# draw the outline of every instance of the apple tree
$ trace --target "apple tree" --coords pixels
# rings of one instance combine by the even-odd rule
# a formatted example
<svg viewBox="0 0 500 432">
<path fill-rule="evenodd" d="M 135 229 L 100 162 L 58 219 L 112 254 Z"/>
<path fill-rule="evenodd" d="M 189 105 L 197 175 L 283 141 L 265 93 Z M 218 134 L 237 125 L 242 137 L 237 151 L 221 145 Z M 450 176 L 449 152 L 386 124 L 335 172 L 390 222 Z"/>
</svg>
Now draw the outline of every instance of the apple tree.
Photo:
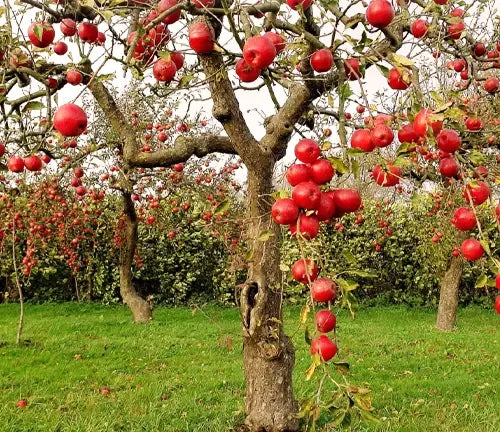
<svg viewBox="0 0 500 432">
<path fill-rule="evenodd" d="M 167 167 L 212 154 L 238 154 L 247 171 L 246 242 L 248 249 L 248 276 L 241 293 L 244 369 L 246 385 L 246 427 L 251 431 L 281 432 L 299 429 L 298 408 L 291 383 L 295 349 L 283 330 L 282 273 L 280 266 L 280 224 L 289 225 L 299 244 L 302 256 L 291 269 L 294 279 L 311 287 L 311 302 L 332 303 L 337 287 L 347 302 L 354 286 L 345 278 L 319 274 L 321 253 L 311 249 L 321 223 L 358 210 L 363 203 L 357 189 L 341 187 L 347 178 L 358 176 L 360 158 L 373 153 L 379 160 L 373 171 L 374 181 L 381 187 L 393 187 L 408 175 L 422 179 L 437 168 L 431 163 L 419 165 L 419 154 L 429 163 L 440 150 L 447 158 L 441 173 L 457 176 L 471 211 L 493 196 L 492 184 L 470 178 L 465 168 L 480 157 L 495 157 L 496 121 L 483 125 L 474 110 L 461 105 L 460 94 L 477 85 L 480 99 L 498 101 L 498 23 L 493 0 L 486 0 L 470 5 L 443 0 L 349 2 L 310 0 L 264 1 L 253 4 L 222 0 L 160 0 L 80 0 L 56 1 L 20 0 L 20 5 L 8 0 L 3 8 L 0 40 L 2 133 L 9 159 L 7 164 L 14 179 L 27 165 L 21 156 L 45 149 L 48 136 L 55 136 L 54 145 L 70 136 L 85 140 L 84 130 L 92 128 L 92 113 L 81 109 L 80 92 L 92 95 L 118 138 L 123 161 L 122 171 Z M 211 112 L 215 127 L 205 133 L 189 134 L 187 124 L 176 129 L 168 146 L 145 152 L 144 137 L 119 104 L 123 75 L 161 100 L 179 99 L 179 110 Z M 310 373 L 338 354 L 337 340 L 323 333 L 335 330 L 334 315 L 326 308 L 315 316 L 318 335 L 310 342 L 314 361 Z M 473 261 L 487 254 L 498 272 L 498 259 L 481 230 L 477 237 L 464 240 L 461 254 Z M 300 162 L 288 169 L 287 181 L 293 188 L 290 199 L 285 189 L 276 195 L 274 181 L 282 160 L 293 151 Z M 451 101 L 449 92 L 442 92 L 439 77 L 446 72 L 446 62 L 451 60 L 461 79 Z M 373 104 L 376 87 L 392 92 L 397 112 Z M 348 409 L 355 403 L 366 413 L 371 409 L 366 399 L 344 387 Z M 370 114 L 362 124 L 353 123 L 348 109 L 355 103 Z M 327 123 L 335 132 L 330 143 L 319 143 L 318 124 Z M 303 415 L 314 422 L 318 412 L 313 406 Z M 122 253 L 133 256 L 132 243 Z M 396 128 L 400 145 L 392 145 Z M 484 143 L 483 132 L 492 134 Z"/>
</svg>

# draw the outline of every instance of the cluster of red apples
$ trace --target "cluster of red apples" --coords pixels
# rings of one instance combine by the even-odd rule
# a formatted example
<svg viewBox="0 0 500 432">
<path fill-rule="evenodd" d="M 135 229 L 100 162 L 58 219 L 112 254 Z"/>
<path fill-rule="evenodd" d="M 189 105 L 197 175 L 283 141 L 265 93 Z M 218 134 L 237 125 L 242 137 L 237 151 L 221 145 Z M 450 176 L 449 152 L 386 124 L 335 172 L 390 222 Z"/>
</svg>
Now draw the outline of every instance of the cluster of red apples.
<svg viewBox="0 0 500 432">
<path fill-rule="evenodd" d="M 328 159 L 320 158 L 321 150 L 317 143 L 311 139 L 301 139 L 295 147 L 295 155 L 300 162 L 290 166 L 286 174 L 287 181 L 293 187 L 292 198 L 279 198 L 272 207 L 272 217 L 279 225 L 288 225 L 292 235 L 307 240 L 315 238 L 319 232 L 320 222 L 327 222 L 348 212 L 354 212 L 360 208 L 362 203 L 359 193 L 353 189 L 321 190 L 323 186 L 330 182 L 334 174 L 334 170 Z M 292 276 L 297 282 L 306 284 L 310 286 L 312 299 L 320 303 L 327 303 L 335 300 L 337 288 L 335 283 L 330 278 L 318 278 L 319 270 L 317 265 L 311 259 L 300 259 L 292 265 Z M 334 357 L 337 352 L 337 346 L 327 335 L 323 334 L 313 340 L 311 346 L 311 354 L 318 353 L 323 360 L 327 361 Z M 315 317 L 316 327 L 319 333 L 327 333 L 334 330 L 336 325 L 336 317 L 330 310 L 325 309 L 318 312 Z"/>
</svg>

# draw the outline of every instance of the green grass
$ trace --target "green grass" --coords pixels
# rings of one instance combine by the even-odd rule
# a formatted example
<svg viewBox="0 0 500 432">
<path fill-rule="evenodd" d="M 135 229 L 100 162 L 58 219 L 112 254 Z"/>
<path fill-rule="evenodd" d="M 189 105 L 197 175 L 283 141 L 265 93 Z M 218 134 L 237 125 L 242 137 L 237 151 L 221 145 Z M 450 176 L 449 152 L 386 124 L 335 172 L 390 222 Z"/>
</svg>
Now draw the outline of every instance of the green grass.
<svg viewBox="0 0 500 432">
<path fill-rule="evenodd" d="M 0 432 L 53 431 L 149 431 L 224 432 L 243 419 L 243 386 L 239 316 L 237 309 L 208 308 L 194 314 L 188 309 L 157 308 L 154 322 L 147 325 L 133 325 L 126 308 L 85 304 L 27 305 L 24 338 L 29 341 L 19 348 L 14 345 L 17 321 L 18 305 L 0 305 Z M 460 310 L 457 332 L 443 333 L 434 330 L 435 311 L 394 308 L 363 309 L 352 322 L 344 311 L 338 315 L 340 358 L 351 363 L 350 383 L 371 387 L 376 416 L 384 420 L 380 426 L 360 425 L 356 431 L 453 431 L 496 432 L 500 430 L 500 374 L 499 317 L 492 311 L 476 309 Z M 298 308 L 287 311 L 288 333 L 293 334 L 297 347 L 297 364 L 294 377 L 297 396 L 304 396 L 313 384 L 304 382 L 305 371 L 310 361 L 302 332 L 297 330 Z M 26 397 L 30 403 L 27 409 L 18 409 L 15 402 Z M 111 389 L 111 396 L 100 395 L 99 391 L 104 385 Z M 232 348 L 228 350 L 226 338 L 232 338 Z"/>
</svg>

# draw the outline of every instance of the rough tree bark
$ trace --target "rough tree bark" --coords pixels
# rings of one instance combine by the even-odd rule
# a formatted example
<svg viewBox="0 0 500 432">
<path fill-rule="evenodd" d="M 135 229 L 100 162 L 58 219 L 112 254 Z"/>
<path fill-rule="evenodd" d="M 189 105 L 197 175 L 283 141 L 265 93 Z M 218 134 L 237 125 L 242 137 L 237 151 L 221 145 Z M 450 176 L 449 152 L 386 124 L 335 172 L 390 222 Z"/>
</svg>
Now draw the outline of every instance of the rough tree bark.
<svg viewBox="0 0 500 432">
<path fill-rule="evenodd" d="M 436 324 L 436 328 L 440 330 L 454 330 L 456 323 L 456 318 L 458 303 L 458 293 L 462 274 L 463 264 L 463 259 L 460 257 L 452 257 L 448 268 L 444 276 L 441 281 L 440 292 L 440 299 Z"/>
<path fill-rule="evenodd" d="M 294 396 L 292 384 L 292 374 L 295 358 L 295 351 L 290 339 L 283 331 L 282 318 L 282 305 L 279 239 L 279 231 L 270 216 L 272 186 L 271 182 L 274 163 L 271 157 L 263 163 L 261 172 L 249 171 L 249 198 L 248 215 L 251 219 L 248 235 L 253 255 L 246 285 L 242 292 L 241 308 L 244 337 L 244 370 L 246 385 L 245 407 L 247 416 L 244 424 L 253 432 L 280 432 L 297 431 L 299 422 L 296 416 L 298 407 Z M 274 235 L 266 241 L 259 241 L 259 235 L 264 231 L 271 231 Z"/>
<path fill-rule="evenodd" d="M 152 320 L 152 309 L 149 303 L 138 295 L 133 284 L 133 277 L 132 268 L 138 235 L 137 231 L 138 227 L 138 223 L 134 205 L 129 192 L 123 190 L 122 195 L 123 199 L 125 220 L 124 241 L 120 250 L 120 260 L 119 264 L 120 282 L 120 293 L 124 303 L 128 305 L 133 315 L 135 322 L 148 322 Z"/>
</svg>

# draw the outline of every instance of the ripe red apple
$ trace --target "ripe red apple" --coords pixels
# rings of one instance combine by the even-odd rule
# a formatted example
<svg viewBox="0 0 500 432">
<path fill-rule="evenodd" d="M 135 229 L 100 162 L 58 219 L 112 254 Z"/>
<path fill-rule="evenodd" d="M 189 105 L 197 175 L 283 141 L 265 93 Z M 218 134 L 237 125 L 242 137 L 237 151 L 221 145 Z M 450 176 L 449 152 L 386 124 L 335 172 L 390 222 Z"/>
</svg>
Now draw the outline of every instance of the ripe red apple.
<svg viewBox="0 0 500 432">
<path fill-rule="evenodd" d="M 78 71 L 74 69 L 68 69 L 66 73 L 66 81 L 70 84 L 74 85 L 78 85 L 82 83 L 83 79 L 83 78 L 82 74 Z"/>
<path fill-rule="evenodd" d="M 467 202 L 470 202 L 469 198 L 469 194 L 474 205 L 480 205 L 488 199 L 490 192 L 489 187 L 483 182 L 479 182 L 472 184 L 468 184 L 465 189 L 463 195 Z"/>
<path fill-rule="evenodd" d="M 192 23 L 189 27 L 189 44 L 192 49 L 198 54 L 206 54 L 212 51 L 214 46 L 214 42 L 215 34 L 213 28 L 209 24 L 204 21 L 197 21 Z"/>
<path fill-rule="evenodd" d="M 22 399 L 20 400 L 16 403 L 17 407 L 22 408 L 26 408 L 28 404 L 27 400 L 26 399 Z"/>
<path fill-rule="evenodd" d="M 290 225 L 290 230 L 291 234 L 295 237 L 297 232 L 297 227 L 299 230 L 301 235 L 306 239 L 314 239 L 317 235 L 319 231 L 319 221 L 316 215 L 312 215 L 308 216 L 302 212 L 297 221 L 296 221 Z"/>
<path fill-rule="evenodd" d="M 173 169 L 174 171 L 178 172 L 182 172 L 184 169 L 184 165 L 181 163 L 176 163 L 178 164 L 174 164 Z"/>
<path fill-rule="evenodd" d="M 452 10 L 451 9 L 450 16 L 455 17 L 463 17 L 465 15 L 465 11 L 463 9 L 459 8 L 456 8 Z"/>
<path fill-rule="evenodd" d="M 402 169 L 389 163 L 387 165 L 387 169 L 385 169 L 380 165 L 376 165 L 373 170 L 372 173 L 374 179 L 377 184 L 384 187 L 389 187 L 397 185 L 399 181 L 402 174 Z"/>
<path fill-rule="evenodd" d="M 361 207 L 362 201 L 358 191 L 354 189 L 339 189 L 331 191 L 332 198 L 333 197 L 336 209 L 336 214 L 340 212 L 346 213 L 350 212 L 354 212 Z"/>
<path fill-rule="evenodd" d="M 461 247 L 461 251 L 464 258 L 470 261 L 474 261 L 482 257 L 484 253 L 484 249 L 478 240 L 474 239 L 467 239 L 462 243 Z"/>
<path fill-rule="evenodd" d="M 83 22 L 78 25 L 78 35 L 81 40 L 88 43 L 93 43 L 97 40 L 98 36 L 98 28 L 95 24 L 88 22 Z"/>
<path fill-rule="evenodd" d="M 291 186 L 295 186 L 301 183 L 306 181 L 311 180 L 311 174 L 309 166 L 304 164 L 292 164 L 288 169 L 286 173 L 286 178 L 288 182 Z"/>
<path fill-rule="evenodd" d="M 422 38 L 423 37 L 427 34 L 428 30 L 428 24 L 425 20 L 421 19 L 419 19 L 414 22 L 413 22 L 411 26 L 410 31 L 414 37 L 418 38 Z"/>
<path fill-rule="evenodd" d="M 158 13 L 161 14 L 166 11 L 170 9 L 178 4 L 177 0 L 162 0 L 157 4 Z M 164 18 L 162 22 L 168 25 L 168 24 L 172 24 L 179 20 L 181 15 L 182 10 L 180 9 L 170 14 L 169 14 Z"/>
<path fill-rule="evenodd" d="M 443 129 L 437 137 L 437 142 L 439 149 L 445 152 L 449 153 L 453 153 L 458 150 L 461 144 L 461 139 L 459 135 L 456 131 L 449 129 Z"/>
<path fill-rule="evenodd" d="M 474 177 L 477 178 L 487 178 L 488 176 L 488 170 L 486 167 L 482 166 L 478 166 L 478 167 L 474 169 Z"/>
<path fill-rule="evenodd" d="M 286 45 L 286 40 L 283 36 L 272 31 L 265 32 L 263 36 L 268 39 L 272 42 L 274 46 L 276 51 L 276 55 L 278 54 L 285 49 Z"/>
<path fill-rule="evenodd" d="M 273 204 L 271 211 L 272 216 L 276 223 L 280 224 L 287 225 L 295 223 L 298 217 L 299 213 L 299 209 L 294 200 L 287 198 L 279 199 Z"/>
<path fill-rule="evenodd" d="M 24 169 L 24 161 L 22 157 L 15 156 L 8 158 L 7 165 L 9 171 L 17 173 L 22 172 Z"/>
<path fill-rule="evenodd" d="M 332 195 L 328 193 L 322 192 L 321 194 L 320 201 L 317 208 L 317 216 L 319 221 L 325 221 L 333 217 L 334 217 L 336 209 L 335 208 L 335 203 Z"/>
<path fill-rule="evenodd" d="M 386 147 L 392 143 L 394 136 L 392 129 L 384 124 L 380 124 L 372 129 L 371 134 L 371 139 L 373 144 L 377 147 Z"/>
<path fill-rule="evenodd" d="M 184 56 L 180 53 L 176 51 L 174 51 L 170 53 L 170 59 L 175 63 L 177 70 L 179 70 L 183 67 L 184 63 Z"/>
<path fill-rule="evenodd" d="M 321 310 L 316 313 L 315 318 L 316 325 L 318 332 L 327 333 L 333 330 L 336 326 L 336 318 L 334 314 L 329 310 Z"/>
<path fill-rule="evenodd" d="M 153 74 L 156 79 L 161 82 L 169 82 L 173 80 L 177 71 L 175 63 L 171 60 L 166 60 L 159 58 L 155 63 L 153 67 Z"/>
<path fill-rule="evenodd" d="M 465 125 L 468 130 L 475 131 L 480 130 L 483 128 L 483 124 L 481 120 L 479 118 L 467 117 L 465 121 Z"/>
<path fill-rule="evenodd" d="M 316 209 L 319 205 L 321 193 L 319 187 L 312 181 L 307 181 L 298 184 L 292 191 L 292 198 L 294 201 L 300 208 L 312 210 Z"/>
<path fill-rule="evenodd" d="M 461 231 L 467 231 L 471 230 L 475 228 L 477 224 L 476 218 L 472 209 L 461 207 L 456 210 L 451 221 L 455 227 Z"/>
<path fill-rule="evenodd" d="M 100 45 L 104 45 L 104 44 L 106 40 L 106 35 L 102 32 L 98 32 L 97 41 L 96 39 L 96 44 Z"/>
<path fill-rule="evenodd" d="M 384 28 L 388 26 L 391 22 L 394 17 L 394 10 L 390 2 L 386 0 L 372 0 L 369 5 L 366 11 L 366 18 L 369 23 L 373 26 L 377 28 Z"/>
<path fill-rule="evenodd" d="M 191 3 L 197 8 L 213 8 L 215 4 L 215 0 L 191 0 Z"/>
<path fill-rule="evenodd" d="M 474 45 L 473 50 L 474 56 L 475 54 L 478 58 L 479 57 L 483 56 L 486 52 L 486 47 L 484 44 L 484 43 L 479 42 Z"/>
<path fill-rule="evenodd" d="M 496 275 L 495 281 L 495 285 L 498 290 L 500 290 L 500 273 Z"/>
<path fill-rule="evenodd" d="M 33 45 L 39 48 L 44 48 L 49 46 L 53 41 L 55 37 L 55 33 L 54 29 L 50 23 L 46 22 L 36 21 L 31 24 L 28 29 L 28 36 L 30 40 Z"/>
<path fill-rule="evenodd" d="M 243 48 L 243 57 L 250 66 L 255 69 L 264 69 L 271 65 L 276 55 L 276 50 L 272 41 L 265 37 L 261 36 L 253 36 L 246 41 Z"/>
<path fill-rule="evenodd" d="M 406 142 L 407 143 L 417 143 L 419 136 L 416 134 L 412 124 L 407 124 L 403 126 L 402 126 L 400 130 L 398 132 L 398 140 L 402 143 Z"/>
<path fill-rule="evenodd" d="M 60 25 L 60 29 L 64 36 L 66 36 L 70 37 L 75 35 L 77 31 L 77 29 L 75 21 L 69 18 L 63 18 Z"/>
<path fill-rule="evenodd" d="M 0 157 L 2 157 L 5 153 L 5 146 L 3 142 L 0 142 Z"/>
<path fill-rule="evenodd" d="M 53 45 L 53 50 L 55 54 L 59 55 L 63 55 L 67 52 L 68 48 L 67 44 L 61 40 Z"/>
<path fill-rule="evenodd" d="M 456 40 L 460 39 L 463 34 L 466 27 L 463 21 L 460 21 L 455 23 L 449 24 L 447 31 L 448 35 L 449 36 L 453 39 Z"/>
<path fill-rule="evenodd" d="M 83 168 L 79 167 L 75 167 L 73 171 L 74 175 L 78 178 L 82 178 L 84 174 L 84 172 Z"/>
<path fill-rule="evenodd" d="M 333 57 L 332 52 L 328 49 L 321 49 L 312 54 L 310 59 L 310 63 L 313 70 L 317 72 L 326 72 L 330 70 L 333 66 L 334 60 L 333 62 Z"/>
<path fill-rule="evenodd" d="M 500 315 L 500 295 L 498 295 L 495 300 L 495 305 L 494 303 L 495 311 L 498 312 L 496 313 Z"/>
<path fill-rule="evenodd" d="M 24 159 L 24 166 L 30 171 L 40 171 L 42 167 L 42 163 L 41 159 L 37 156 L 36 155 L 32 155 Z"/>
<path fill-rule="evenodd" d="M 446 177 L 455 177 L 457 176 L 459 172 L 460 166 L 458 163 L 455 159 L 451 157 L 449 157 L 441 159 L 439 166 L 439 170 L 441 174 L 442 175 Z"/>
<path fill-rule="evenodd" d="M 80 196 L 84 196 L 87 192 L 86 188 L 84 186 L 80 185 L 75 188 L 75 193 Z"/>
<path fill-rule="evenodd" d="M 374 150 L 375 145 L 372 139 L 372 135 L 370 130 L 366 129 L 358 129 L 354 131 L 354 132 L 351 138 L 351 147 L 360 149 L 366 152 L 370 152 Z"/>
<path fill-rule="evenodd" d="M 484 86 L 484 88 L 487 92 L 491 94 L 495 93 L 498 89 L 500 85 L 500 82 L 498 78 L 494 77 L 490 77 L 485 81 Z"/>
<path fill-rule="evenodd" d="M 345 60 L 344 61 L 344 66 L 346 78 L 353 81 L 357 80 L 361 78 L 360 66 L 360 62 L 359 59 L 355 58 L 350 58 Z"/>
<path fill-rule="evenodd" d="M 104 387 L 100 389 L 100 393 L 103 395 L 108 395 L 112 392 L 111 391 L 108 387 Z"/>
<path fill-rule="evenodd" d="M 64 136 L 77 136 L 82 134 L 85 130 L 87 126 L 87 116 L 83 110 L 78 106 L 74 104 L 65 104 L 58 108 L 54 116 L 53 121 L 54 128 Z"/>
<path fill-rule="evenodd" d="M 321 153 L 321 150 L 317 142 L 311 139 L 301 139 L 295 146 L 294 151 L 295 155 L 301 162 L 306 163 L 311 163 L 318 159 Z"/>
<path fill-rule="evenodd" d="M 330 161 L 323 159 L 318 159 L 310 164 L 310 172 L 312 180 L 317 184 L 321 185 L 329 182 L 333 177 L 334 173 L 334 169 Z"/>
<path fill-rule="evenodd" d="M 292 275 L 294 279 L 298 282 L 306 284 L 310 281 L 314 281 L 318 276 L 319 270 L 315 262 L 309 259 L 299 259 L 292 265 L 291 270 Z"/>
<path fill-rule="evenodd" d="M 289 7 L 294 10 L 296 10 L 299 4 L 303 11 L 307 9 L 311 6 L 312 0 L 287 0 L 286 2 Z"/>
<path fill-rule="evenodd" d="M 438 120 L 433 120 L 434 113 L 429 109 L 421 109 L 417 114 L 414 119 L 413 126 L 415 133 L 420 137 L 427 136 L 427 130 L 429 126 L 432 128 L 434 136 L 438 135 L 442 128 L 442 121 Z"/>
<path fill-rule="evenodd" d="M 328 361 L 335 356 L 338 351 L 337 345 L 333 342 L 325 335 L 321 335 L 312 341 L 310 351 L 312 355 L 319 354 L 323 361 Z"/>
<path fill-rule="evenodd" d="M 411 85 L 411 81 L 412 77 L 410 72 L 404 68 L 393 68 L 389 70 L 388 79 L 388 83 L 391 88 L 397 90 L 405 90 Z"/>
<path fill-rule="evenodd" d="M 237 62 L 235 67 L 235 71 L 239 78 L 243 82 L 252 82 L 256 80 L 260 76 L 261 70 L 253 68 L 242 58 Z"/>
<path fill-rule="evenodd" d="M 318 278 L 312 283 L 311 288 L 311 294 L 314 300 L 318 302 L 328 302 L 333 300 L 336 298 L 337 288 L 336 284 L 332 280 L 328 278 Z"/>
</svg>

